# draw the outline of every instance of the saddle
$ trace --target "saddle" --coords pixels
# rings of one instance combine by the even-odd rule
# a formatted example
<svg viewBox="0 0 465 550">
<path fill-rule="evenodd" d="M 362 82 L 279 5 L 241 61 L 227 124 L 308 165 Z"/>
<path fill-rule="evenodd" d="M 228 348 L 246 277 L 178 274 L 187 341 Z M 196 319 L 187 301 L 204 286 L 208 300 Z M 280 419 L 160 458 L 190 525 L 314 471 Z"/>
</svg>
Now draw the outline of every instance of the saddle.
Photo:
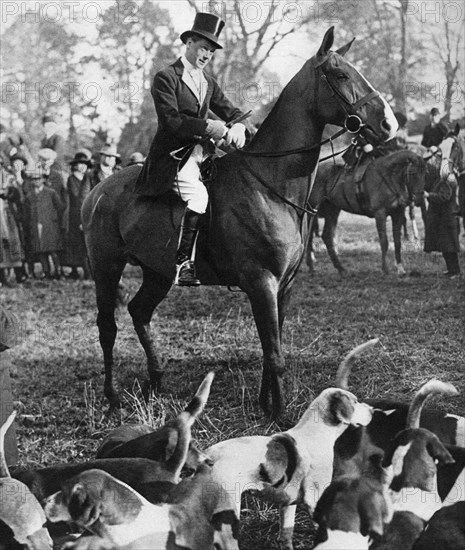
<svg viewBox="0 0 465 550">
<path fill-rule="evenodd" d="M 371 155 L 364 153 L 360 148 L 353 146 L 344 155 L 345 164 L 344 179 L 351 180 L 355 187 L 355 195 L 357 202 L 362 210 L 367 210 L 369 207 L 369 198 L 363 189 L 363 181 L 365 174 L 373 159 Z"/>
</svg>

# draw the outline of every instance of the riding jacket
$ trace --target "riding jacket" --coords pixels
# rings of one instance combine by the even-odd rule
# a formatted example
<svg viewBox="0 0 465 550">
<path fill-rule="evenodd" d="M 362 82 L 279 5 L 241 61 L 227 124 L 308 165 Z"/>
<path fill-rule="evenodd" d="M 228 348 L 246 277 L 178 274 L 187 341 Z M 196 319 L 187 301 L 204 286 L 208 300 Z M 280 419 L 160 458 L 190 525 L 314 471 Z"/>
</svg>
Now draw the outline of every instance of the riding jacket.
<svg viewBox="0 0 465 550">
<path fill-rule="evenodd" d="M 135 192 L 144 195 L 159 196 L 171 190 L 179 167 L 179 161 L 175 159 L 169 154 L 173 151 L 207 137 L 207 121 L 209 109 L 227 123 L 244 113 L 234 106 L 223 93 L 215 79 L 209 75 L 203 73 L 208 85 L 204 100 L 200 105 L 197 91 L 185 73 L 185 69 L 180 57 L 176 62 L 159 72 L 155 75 L 151 91 L 154 101 L 158 119 L 158 128 L 141 172 L 136 183 Z"/>
</svg>

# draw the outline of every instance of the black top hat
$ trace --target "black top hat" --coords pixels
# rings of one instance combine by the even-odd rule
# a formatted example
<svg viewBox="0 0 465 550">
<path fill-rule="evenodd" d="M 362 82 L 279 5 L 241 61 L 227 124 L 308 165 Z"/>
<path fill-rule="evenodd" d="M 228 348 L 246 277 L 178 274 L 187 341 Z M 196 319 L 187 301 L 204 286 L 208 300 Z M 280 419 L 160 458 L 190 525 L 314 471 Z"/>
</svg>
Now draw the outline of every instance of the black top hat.
<svg viewBox="0 0 465 550">
<path fill-rule="evenodd" d="M 92 163 L 85 153 L 81 152 L 76 152 L 75 157 L 71 160 L 69 164 L 71 165 L 80 164 L 80 163 L 85 164 L 89 167 L 93 164 Z"/>
<path fill-rule="evenodd" d="M 440 112 L 438 108 L 435 107 L 431 109 L 430 114 L 430 115 L 435 116 L 440 114 Z"/>
<path fill-rule="evenodd" d="M 186 44 L 187 39 L 193 35 L 196 35 L 207 39 L 215 45 L 217 49 L 222 49 L 223 47 L 218 41 L 219 36 L 225 24 L 225 22 L 217 16 L 209 13 L 197 13 L 195 17 L 192 29 L 184 32 L 180 36 L 181 40 Z"/>
</svg>

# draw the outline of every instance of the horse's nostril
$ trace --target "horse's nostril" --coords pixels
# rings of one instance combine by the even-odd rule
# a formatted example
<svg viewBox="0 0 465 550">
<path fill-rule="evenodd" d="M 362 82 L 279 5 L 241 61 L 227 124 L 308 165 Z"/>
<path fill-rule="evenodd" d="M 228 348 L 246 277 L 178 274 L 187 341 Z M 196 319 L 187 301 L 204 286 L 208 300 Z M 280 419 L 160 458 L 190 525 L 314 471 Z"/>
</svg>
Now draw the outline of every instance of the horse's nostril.
<svg viewBox="0 0 465 550">
<path fill-rule="evenodd" d="M 392 128 L 391 125 L 386 118 L 382 120 L 380 124 L 381 125 L 381 129 L 389 133 L 390 132 Z"/>
</svg>

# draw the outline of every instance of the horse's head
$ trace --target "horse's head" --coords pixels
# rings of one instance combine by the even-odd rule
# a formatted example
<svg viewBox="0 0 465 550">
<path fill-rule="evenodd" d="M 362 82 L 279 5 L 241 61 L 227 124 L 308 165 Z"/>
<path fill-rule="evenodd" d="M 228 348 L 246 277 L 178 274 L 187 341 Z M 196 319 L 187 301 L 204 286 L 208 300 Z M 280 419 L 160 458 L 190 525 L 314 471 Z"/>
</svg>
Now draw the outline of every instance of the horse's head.
<svg viewBox="0 0 465 550">
<path fill-rule="evenodd" d="M 458 135 L 460 131 L 458 123 L 453 131 L 449 132 L 438 147 L 434 146 L 430 147 L 424 155 L 423 158 L 427 161 L 430 178 L 439 178 L 444 179 L 451 175 L 460 173 L 464 168 L 464 148 Z"/>
<path fill-rule="evenodd" d="M 413 203 L 417 206 L 421 206 L 423 203 L 423 198 L 425 185 L 426 169 L 426 164 L 422 157 L 409 151 L 405 151 L 406 155 L 406 171 L 404 181 L 405 181 L 408 193 L 409 203 Z"/>
<path fill-rule="evenodd" d="M 463 150 L 458 138 L 460 130 L 458 123 L 454 130 L 448 133 L 439 146 L 440 158 L 440 174 L 441 178 L 445 178 L 453 173 L 457 173 L 463 170 Z"/>
<path fill-rule="evenodd" d="M 394 137 L 398 128 L 398 124 L 393 112 L 385 100 L 357 70 L 354 66 L 343 57 L 350 48 L 353 40 L 333 53 L 330 49 L 334 38 L 333 26 L 326 33 L 316 56 L 312 59 L 314 68 L 317 72 L 315 96 L 313 109 L 316 115 L 325 122 L 345 127 L 350 133 L 363 135 L 369 142 L 375 145 L 388 140 Z"/>
</svg>

